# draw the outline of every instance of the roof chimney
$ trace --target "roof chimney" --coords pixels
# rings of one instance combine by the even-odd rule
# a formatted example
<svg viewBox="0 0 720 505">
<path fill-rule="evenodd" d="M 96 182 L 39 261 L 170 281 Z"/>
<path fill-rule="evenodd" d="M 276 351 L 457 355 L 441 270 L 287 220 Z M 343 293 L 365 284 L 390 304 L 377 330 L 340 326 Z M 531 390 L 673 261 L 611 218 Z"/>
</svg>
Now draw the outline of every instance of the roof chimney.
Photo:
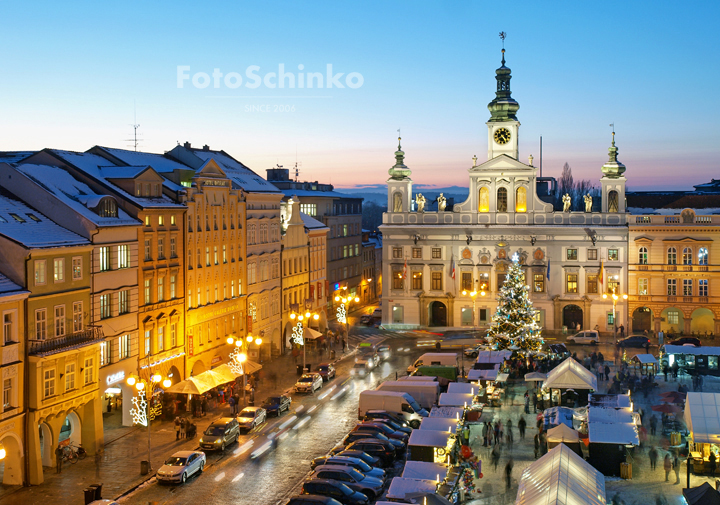
<svg viewBox="0 0 720 505">
<path fill-rule="evenodd" d="M 186 141 L 184 144 L 184 146 L 186 149 L 190 149 L 191 147 L 191 143 Z"/>
<path fill-rule="evenodd" d="M 204 150 L 202 151 L 209 151 L 209 145 L 205 144 L 202 149 Z"/>
</svg>

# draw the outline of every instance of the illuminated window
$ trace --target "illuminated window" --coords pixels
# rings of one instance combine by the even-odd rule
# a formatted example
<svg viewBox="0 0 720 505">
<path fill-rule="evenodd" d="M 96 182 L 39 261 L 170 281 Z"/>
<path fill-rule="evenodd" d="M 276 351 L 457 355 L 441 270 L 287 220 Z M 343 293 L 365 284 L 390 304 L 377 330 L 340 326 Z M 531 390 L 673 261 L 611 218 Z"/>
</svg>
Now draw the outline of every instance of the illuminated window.
<svg viewBox="0 0 720 505">
<path fill-rule="evenodd" d="M 485 185 L 479 189 L 478 212 L 489 212 L 489 190 Z"/>
<path fill-rule="evenodd" d="M 646 296 L 648 293 L 648 279 L 644 278 L 638 280 L 638 294 L 642 296 Z"/>
<path fill-rule="evenodd" d="M 667 314 L 668 318 L 668 323 L 671 324 L 679 324 L 679 312 L 674 310 L 669 310 Z"/>
<path fill-rule="evenodd" d="M 507 212 L 508 204 L 508 198 L 507 189 L 503 187 L 497 189 L 497 212 Z"/>
<path fill-rule="evenodd" d="M 534 280 L 533 284 L 533 288 L 534 292 L 540 293 L 544 292 L 545 276 L 544 272 L 540 274 L 534 274 L 533 278 Z"/>
<path fill-rule="evenodd" d="M 693 292 L 693 283 L 692 279 L 683 279 L 683 296 L 692 296 Z"/>
<path fill-rule="evenodd" d="M 608 261 L 618 261 L 619 257 L 618 249 L 608 249 Z"/>
<path fill-rule="evenodd" d="M 708 263 L 708 249 L 704 247 L 699 248 L 698 257 L 698 265 L 707 265 Z"/>
<path fill-rule="evenodd" d="M 461 287 L 462 290 L 472 291 L 473 289 L 473 285 L 472 272 L 463 272 L 462 274 Z"/>
<path fill-rule="evenodd" d="M 676 247 L 671 247 L 668 249 L 667 256 L 667 264 L 670 265 L 676 265 L 677 263 L 677 252 L 675 248 Z"/>
<path fill-rule="evenodd" d="M 646 247 L 642 247 L 639 249 L 638 256 L 638 261 L 640 265 L 647 265 L 648 263 L 648 252 Z"/>
<path fill-rule="evenodd" d="M 692 263 L 692 255 L 693 257 L 692 249 L 688 247 L 687 247 L 683 249 L 682 262 L 683 265 L 691 265 Z"/>
<path fill-rule="evenodd" d="M 578 293 L 578 278 L 577 274 L 566 274 L 566 293 Z"/>
<path fill-rule="evenodd" d="M 517 188 L 516 193 L 516 205 L 515 212 L 526 212 L 527 208 L 527 191 L 525 187 L 522 186 Z"/>
<path fill-rule="evenodd" d="M 412 272 L 412 289 L 415 290 L 421 290 L 423 287 L 423 275 L 421 271 L 416 271 Z"/>
<path fill-rule="evenodd" d="M 431 283 L 431 289 L 434 290 L 442 290 L 443 288 L 442 277 L 443 273 L 441 272 L 432 272 Z"/>
<path fill-rule="evenodd" d="M 403 289 L 403 275 L 401 270 L 393 270 L 392 274 L 393 284 L 393 289 Z"/>
<path fill-rule="evenodd" d="M 667 295 L 670 296 L 676 296 L 677 294 L 677 280 L 675 279 L 668 279 L 667 282 Z"/>
<path fill-rule="evenodd" d="M 566 256 L 567 260 L 577 260 L 578 258 L 578 250 L 576 249 L 567 249 Z"/>
<path fill-rule="evenodd" d="M 596 274 L 592 274 L 587 276 L 587 283 L 586 292 L 589 293 L 598 293 L 598 283 L 597 276 Z"/>
</svg>

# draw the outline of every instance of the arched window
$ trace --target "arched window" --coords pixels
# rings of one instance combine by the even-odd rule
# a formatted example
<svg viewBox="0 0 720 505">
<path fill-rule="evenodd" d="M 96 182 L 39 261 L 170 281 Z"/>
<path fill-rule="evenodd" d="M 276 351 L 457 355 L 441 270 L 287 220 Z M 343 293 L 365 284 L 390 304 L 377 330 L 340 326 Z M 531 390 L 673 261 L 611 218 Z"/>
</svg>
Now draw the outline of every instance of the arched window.
<svg viewBox="0 0 720 505">
<path fill-rule="evenodd" d="M 507 212 L 508 198 L 507 189 L 503 187 L 499 187 L 497 191 L 497 212 Z"/>
<path fill-rule="evenodd" d="M 526 212 L 527 208 L 527 191 L 525 187 L 521 186 L 516 189 L 515 212 Z"/>
<path fill-rule="evenodd" d="M 687 247 L 683 249 L 683 258 L 682 256 L 683 265 L 691 265 L 692 263 L 692 249 L 689 247 Z"/>
<path fill-rule="evenodd" d="M 619 212 L 619 196 L 617 191 L 612 190 L 608 194 L 608 212 L 613 213 Z"/>
<path fill-rule="evenodd" d="M 640 265 L 647 265 L 648 263 L 648 251 L 646 247 L 642 247 L 639 249 L 638 256 L 638 261 Z"/>
<path fill-rule="evenodd" d="M 698 255 L 698 264 L 701 265 L 708 265 L 708 252 L 707 248 L 703 247 L 702 246 L 699 250 Z"/>
<path fill-rule="evenodd" d="M 402 196 L 401 192 L 395 192 L 393 195 L 393 212 L 402 212 Z"/>
<path fill-rule="evenodd" d="M 670 247 L 669 249 L 668 247 L 667 258 L 667 264 L 670 265 L 676 265 L 677 263 L 677 252 L 675 247 Z"/>
<path fill-rule="evenodd" d="M 489 191 L 488 187 L 484 186 L 479 189 L 478 212 L 489 212 Z"/>
</svg>

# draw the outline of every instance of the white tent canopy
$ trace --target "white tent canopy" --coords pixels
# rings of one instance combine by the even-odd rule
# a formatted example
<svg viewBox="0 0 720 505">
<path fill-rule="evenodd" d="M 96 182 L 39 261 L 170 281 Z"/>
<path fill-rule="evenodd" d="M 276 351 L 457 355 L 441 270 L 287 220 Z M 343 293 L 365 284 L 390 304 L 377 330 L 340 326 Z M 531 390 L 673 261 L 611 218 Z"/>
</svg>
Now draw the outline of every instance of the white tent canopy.
<svg viewBox="0 0 720 505">
<path fill-rule="evenodd" d="M 462 419 L 464 411 L 464 408 L 452 407 L 433 407 L 430 412 L 428 418 L 449 418 L 457 420 L 455 421 Z"/>
<path fill-rule="evenodd" d="M 653 355 L 649 354 L 638 354 L 631 358 L 642 364 L 658 364 L 657 360 Z"/>
<path fill-rule="evenodd" d="M 552 370 L 542 386 L 547 389 L 566 389 L 571 388 L 577 390 L 589 390 L 587 389 L 597 390 L 597 379 L 595 375 L 584 367 L 571 357 L 569 357 Z"/>
<path fill-rule="evenodd" d="M 403 478 L 407 478 L 429 480 L 438 480 L 442 482 L 446 475 L 449 468 L 445 465 L 437 463 L 420 461 L 406 461 L 402 475 Z"/>
<path fill-rule="evenodd" d="M 476 360 L 476 363 L 494 363 L 501 364 L 504 360 L 509 359 L 512 355 L 512 351 L 508 350 L 501 350 L 499 351 L 480 351 Z"/>
<path fill-rule="evenodd" d="M 423 419 L 419 428 L 421 430 L 429 430 L 456 433 L 459 421 L 453 418 L 447 418 L 427 417 Z"/>
<path fill-rule="evenodd" d="M 471 394 L 449 393 L 442 393 L 439 397 L 438 402 L 438 406 L 464 407 L 468 407 L 472 405 L 475 396 Z"/>
<path fill-rule="evenodd" d="M 707 443 L 720 444 L 720 394 L 716 393 L 703 393 L 689 392 L 686 398 L 684 416 L 685 422 L 690 433 L 695 443 Z"/>
<path fill-rule="evenodd" d="M 304 336 L 305 340 L 314 340 L 318 338 L 323 336 L 322 333 L 318 332 L 318 331 L 308 327 L 304 327 Z"/>
<path fill-rule="evenodd" d="M 446 431 L 424 430 L 419 430 L 413 430 L 408 441 L 408 446 L 440 447 L 445 448 L 448 440 L 453 434 Z"/>
<path fill-rule="evenodd" d="M 475 395 L 479 394 L 480 387 L 476 384 L 466 383 L 452 382 L 448 384 L 447 393 L 471 394 Z"/>
<path fill-rule="evenodd" d="M 604 476 L 564 444 L 559 444 L 524 470 L 520 482 L 515 505 L 606 505 Z"/>
<path fill-rule="evenodd" d="M 468 380 L 472 381 L 483 380 L 488 380 L 493 381 L 497 379 L 499 371 L 499 368 L 488 370 L 477 370 L 473 369 L 468 371 Z"/>
<path fill-rule="evenodd" d="M 579 441 L 579 435 L 577 431 L 571 428 L 564 424 L 560 424 L 553 428 L 552 428 L 547 431 L 547 442 L 549 443 L 554 442 L 558 443 L 563 442 L 568 442 L 573 443 Z"/>
<path fill-rule="evenodd" d="M 530 372 L 532 373 L 525 374 L 524 379 L 527 382 L 538 382 L 545 381 L 547 378 L 547 374 L 539 372 Z"/>
<path fill-rule="evenodd" d="M 437 483 L 433 480 L 418 479 L 399 477 L 394 477 L 392 480 L 387 492 L 386 496 L 388 500 L 403 500 L 407 494 L 423 492 L 433 494 L 436 492 Z"/>
</svg>

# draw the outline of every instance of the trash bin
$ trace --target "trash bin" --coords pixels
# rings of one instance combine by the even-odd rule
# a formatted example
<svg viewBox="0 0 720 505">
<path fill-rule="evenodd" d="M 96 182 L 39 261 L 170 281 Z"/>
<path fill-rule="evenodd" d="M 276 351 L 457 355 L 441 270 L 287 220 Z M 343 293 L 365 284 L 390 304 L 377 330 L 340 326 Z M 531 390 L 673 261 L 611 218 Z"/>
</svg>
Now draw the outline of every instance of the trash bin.
<svg viewBox="0 0 720 505">
<path fill-rule="evenodd" d="M 93 484 L 89 486 L 90 488 L 95 490 L 95 500 L 101 500 L 102 498 L 102 488 L 103 484 L 101 483 L 99 484 Z"/>
<path fill-rule="evenodd" d="M 148 461 L 141 461 L 141 475 L 146 475 L 148 474 L 150 469 L 150 465 Z"/>
<path fill-rule="evenodd" d="M 305 367 L 305 373 L 310 373 L 312 368 L 311 364 L 307 363 Z"/>
<path fill-rule="evenodd" d="M 441 350 L 441 344 L 440 342 L 436 342 L 435 345 L 435 349 L 437 350 Z"/>
<path fill-rule="evenodd" d="M 297 366 L 296 364 L 296 372 L 298 376 L 301 376 L 303 373 L 303 365 L 298 364 Z"/>
<path fill-rule="evenodd" d="M 94 501 L 95 501 L 95 489 L 87 488 L 83 489 L 84 495 L 84 501 L 85 505 L 88 505 Z"/>
<path fill-rule="evenodd" d="M 336 351 L 334 350 L 330 350 L 330 360 L 335 360 L 336 358 Z"/>
</svg>

